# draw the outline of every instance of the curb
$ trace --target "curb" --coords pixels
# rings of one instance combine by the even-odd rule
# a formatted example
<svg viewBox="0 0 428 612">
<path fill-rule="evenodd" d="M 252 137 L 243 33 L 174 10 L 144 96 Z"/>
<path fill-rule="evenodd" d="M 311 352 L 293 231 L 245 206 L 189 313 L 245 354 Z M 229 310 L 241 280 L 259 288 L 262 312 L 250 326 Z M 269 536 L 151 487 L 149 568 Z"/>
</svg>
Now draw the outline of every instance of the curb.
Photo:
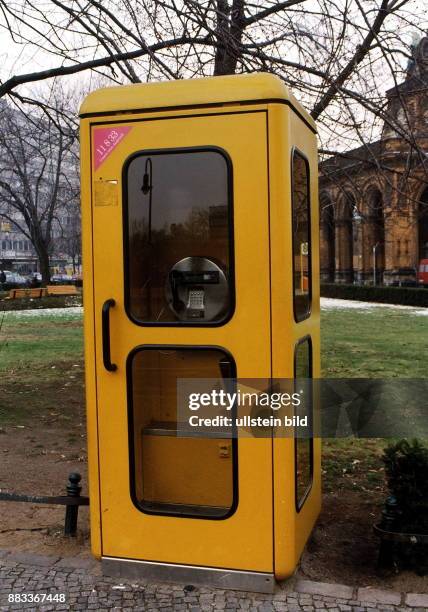
<svg viewBox="0 0 428 612">
<path fill-rule="evenodd" d="M 363 608 L 381 606 L 381 609 L 393 609 L 399 606 L 401 610 L 406 607 L 421 610 L 428 610 L 428 593 L 407 593 L 371 587 L 353 587 L 341 584 L 318 582 L 296 577 L 281 583 L 279 591 L 292 591 L 300 595 L 313 595 L 323 597 L 328 602 L 339 604 L 345 611 L 351 606 Z M 14 552 L 0 548 L 0 565 L 4 562 L 9 562 L 29 566 L 48 568 L 59 571 L 66 570 L 79 570 L 87 574 L 102 576 L 100 562 L 90 557 L 62 557 L 23 552 Z"/>
<path fill-rule="evenodd" d="M 0 561 L 5 562 L 9 562 L 24 565 L 48 568 L 56 570 L 81 570 L 94 575 L 101 575 L 100 563 L 95 559 L 91 557 L 64 557 L 31 553 L 23 552 L 17 552 L 0 549 Z"/>
<path fill-rule="evenodd" d="M 354 587 L 333 583 L 326 583 L 318 582 L 297 578 L 294 588 L 298 593 L 305 594 L 318 595 L 348 601 L 350 605 L 363 607 L 368 603 L 389 606 L 405 606 L 428 609 L 428 593 L 424 594 L 414 593 L 407 593 L 372 587 Z"/>
</svg>

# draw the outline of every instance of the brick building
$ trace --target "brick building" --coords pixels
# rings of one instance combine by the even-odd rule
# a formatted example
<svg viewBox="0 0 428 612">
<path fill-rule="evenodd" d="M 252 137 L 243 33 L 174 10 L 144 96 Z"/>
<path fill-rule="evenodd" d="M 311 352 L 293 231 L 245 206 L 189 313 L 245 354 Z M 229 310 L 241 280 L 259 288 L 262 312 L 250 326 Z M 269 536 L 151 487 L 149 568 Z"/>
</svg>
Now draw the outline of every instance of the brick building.
<svg viewBox="0 0 428 612">
<path fill-rule="evenodd" d="M 413 57 L 408 66 L 405 81 L 386 92 L 386 114 L 394 120 L 385 121 L 380 140 L 331 158 L 321 164 L 320 184 L 321 274 L 322 281 L 371 283 L 376 274 L 376 282 L 390 284 L 414 280 L 419 260 L 428 257 L 428 36 L 423 38 L 413 50 Z"/>
</svg>

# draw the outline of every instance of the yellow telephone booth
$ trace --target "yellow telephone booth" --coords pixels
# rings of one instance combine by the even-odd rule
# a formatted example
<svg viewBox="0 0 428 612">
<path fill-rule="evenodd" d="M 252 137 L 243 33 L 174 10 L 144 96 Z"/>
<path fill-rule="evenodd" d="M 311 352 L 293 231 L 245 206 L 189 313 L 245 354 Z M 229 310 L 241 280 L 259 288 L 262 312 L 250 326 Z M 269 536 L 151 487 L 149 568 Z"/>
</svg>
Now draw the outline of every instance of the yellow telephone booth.
<svg viewBox="0 0 428 612">
<path fill-rule="evenodd" d="M 106 88 L 88 95 L 81 108 L 82 192 L 86 371 L 92 551 L 102 561 L 105 573 L 218 585 L 229 588 L 271 592 L 276 581 L 292 575 L 320 509 L 320 441 L 312 438 L 275 437 L 177 436 L 177 379 L 194 378 L 286 379 L 319 377 L 319 284 L 316 126 L 313 121 L 278 78 L 266 73 Z"/>
</svg>

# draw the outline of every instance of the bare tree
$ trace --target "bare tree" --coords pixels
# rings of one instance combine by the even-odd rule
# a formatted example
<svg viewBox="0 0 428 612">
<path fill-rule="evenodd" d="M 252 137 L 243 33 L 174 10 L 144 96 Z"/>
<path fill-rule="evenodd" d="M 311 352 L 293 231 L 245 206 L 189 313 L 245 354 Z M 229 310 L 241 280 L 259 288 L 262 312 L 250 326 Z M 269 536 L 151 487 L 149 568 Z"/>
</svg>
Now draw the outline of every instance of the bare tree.
<svg viewBox="0 0 428 612">
<path fill-rule="evenodd" d="M 58 58 L 58 65 L 47 70 L 12 75 L 0 85 L 0 95 L 13 94 L 24 84 L 57 76 L 74 74 L 88 70 L 96 70 L 115 82 L 136 82 L 162 78 L 170 79 L 212 74 L 227 74 L 265 70 L 275 73 L 301 94 L 301 98 L 321 124 L 324 139 L 335 145 L 338 139 L 359 141 L 357 123 L 366 137 L 373 125 L 386 120 L 405 133 L 405 128 L 386 115 L 382 100 L 382 88 L 387 80 L 399 79 L 410 56 L 410 37 L 405 43 L 401 33 L 403 29 L 422 32 L 427 26 L 419 0 L 328 0 L 102 0 L 47 0 L 42 3 L 35 0 L 0 0 L 4 28 L 8 29 L 16 44 L 28 45 Z"/>
<path fill-rule="evenodd" d="M 58 229 L 57 235 L 54 239 L 54 253 L 60 256 L 64 255 L 71 260 L 74 275 L 79 270 L 82 258 L 81 241 L 81 226 L 80 203 L 78 198 L 73 198 L 61 206 L 61 215 L 58 215 L 57 229 Z"/>
<path fill-rule="evenodd" d="M 0 0 L 0 26 L 7 30 L 16 45 L 35 54 L 43 53 L 52 67 L 46 70 L 13 74 L 0 84 L 0 96 L 31 97 L 28 85 L 41 80 L 87 72 L 117 84 L 132 82 L 251 72 L 263 70 L 276 74 L 292 89 L 318 122 L 322 159 L 358 148 L 362 164 L 369 164 L 394 189 L 405 191 L 407 182 L 416 165 L 423 180 L 427 181 L 428 172 L 425 153 L 415 132 L 406 100 L 399 96 L 397 100 L 403 112 L 399 113 L 394 105 L 385 105 L 385 90 L 399 84 L 405 77 L 408 63 L 412 61 L 412 37 L 419 37 L 428 30 L 427 18 L 420 0 L 278 0 L 43 0 Z M 400 171 L 401 178 L 395 181 L 385 160 L 375 147 L 366 144 L 377 139 L 386 128 L 404 143 L 403 155 L 409 160 Z M 333 181 L 335 176 L 327 164 L 320 167 Z"/>
<path fill-rule="evenodd" d="M 30 240 L 37 254 L 43 283 L 48 283 L 50 279 L 50 271 L 49 258 L 54 246 L 53 237 L 61 226 L 61 217 L 69 206 L 75 205 L 78 195 L 78 176 L 74 146 L 76 142 L 76 133 L 63 123 L 64 108 L 58 103 L 58 110 L 47 115 L 39 109 L 32 109 L 31 114 L 3 102 L 0 108 L 1 129 L 0 134 L 0 198 L 1 204 L 0 217 L 7 220 Z"/>
</svg>

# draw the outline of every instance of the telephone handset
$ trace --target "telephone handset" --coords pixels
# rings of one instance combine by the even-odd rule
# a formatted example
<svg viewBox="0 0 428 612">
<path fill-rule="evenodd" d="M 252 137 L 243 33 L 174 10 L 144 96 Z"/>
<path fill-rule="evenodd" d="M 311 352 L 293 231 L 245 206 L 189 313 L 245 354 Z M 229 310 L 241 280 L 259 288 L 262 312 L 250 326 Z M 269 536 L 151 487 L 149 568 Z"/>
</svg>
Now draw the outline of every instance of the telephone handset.
<svg viewBox="0 0 428 612">
<path fill-rule="evenodd" d="M 226 311 L 229 304 L 229 289 L 226 276 L 222 269 L 213 261 L 204 257 L 187 257 L 176 263 L 171 269 L 168 275 L 165 288 L 167 301 L 171 309 L 178 318 L 183 321 L 212 321 L 219 320 Z"/>
</svg>

